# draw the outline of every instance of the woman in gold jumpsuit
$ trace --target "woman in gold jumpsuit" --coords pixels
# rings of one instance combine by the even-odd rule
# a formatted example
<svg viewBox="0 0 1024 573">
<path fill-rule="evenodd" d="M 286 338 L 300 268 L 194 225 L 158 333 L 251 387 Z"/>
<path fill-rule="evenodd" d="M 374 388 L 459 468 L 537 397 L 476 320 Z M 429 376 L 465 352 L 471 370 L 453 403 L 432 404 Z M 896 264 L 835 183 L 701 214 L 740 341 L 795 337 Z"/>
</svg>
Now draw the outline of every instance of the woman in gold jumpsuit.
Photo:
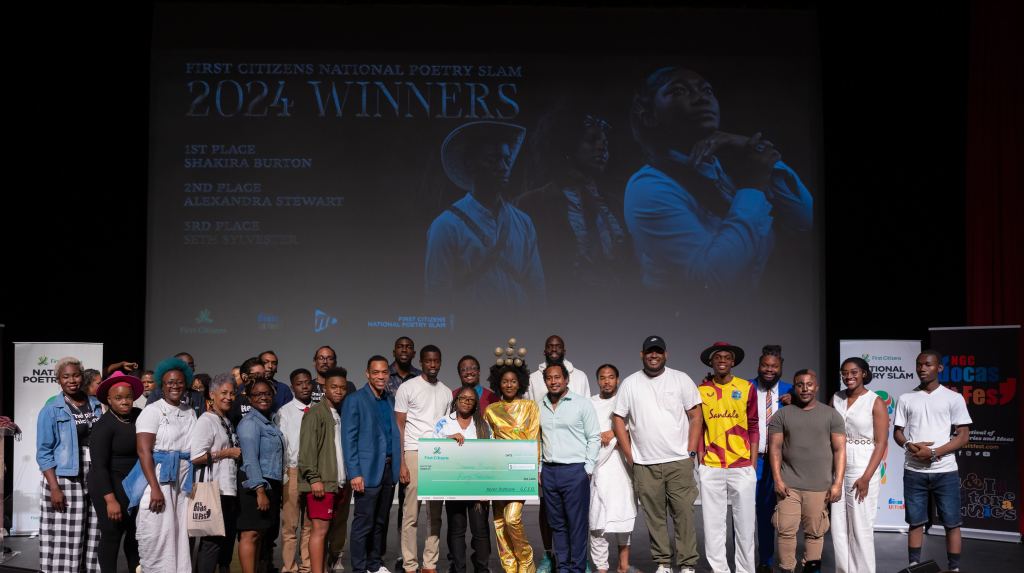
<svg viewBox="0 0 1024 573">
<path fill-rule="evenodd" d="M 494 439 L 539 440 L 540 430 L 540 416 L 538 406 L 534 401 L 523 398 L 529 384 L 529 375 L 525 367 L 506 366 L 492 366 L 489 381 L 492 389 L 501 396 L 501 400 L 490 405 L 484 413 L 484 419 L 490 425 Z M 526 536 L 522 518 L 524 501 L 494 501 L 494 523 L 500 560 L 505 573 L 536 573 L 532 549 Z"/>
</svg>

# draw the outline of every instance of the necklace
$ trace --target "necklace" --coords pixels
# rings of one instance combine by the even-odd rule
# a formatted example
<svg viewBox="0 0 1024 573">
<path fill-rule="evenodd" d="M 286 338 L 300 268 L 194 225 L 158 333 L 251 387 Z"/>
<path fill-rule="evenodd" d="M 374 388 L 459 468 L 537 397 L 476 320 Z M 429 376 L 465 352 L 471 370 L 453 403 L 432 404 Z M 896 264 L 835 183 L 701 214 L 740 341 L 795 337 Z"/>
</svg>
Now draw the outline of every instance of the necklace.
<svg viewBox="0 0 1024 573">
<path fill-rule="evenodd" d="M 110 411 L 115 419 L 120 422 L 127 425 L 131 425 L 131 422 L 127 419 L 122 417 L 112 410 L 110 410 Z"/>
</svg>

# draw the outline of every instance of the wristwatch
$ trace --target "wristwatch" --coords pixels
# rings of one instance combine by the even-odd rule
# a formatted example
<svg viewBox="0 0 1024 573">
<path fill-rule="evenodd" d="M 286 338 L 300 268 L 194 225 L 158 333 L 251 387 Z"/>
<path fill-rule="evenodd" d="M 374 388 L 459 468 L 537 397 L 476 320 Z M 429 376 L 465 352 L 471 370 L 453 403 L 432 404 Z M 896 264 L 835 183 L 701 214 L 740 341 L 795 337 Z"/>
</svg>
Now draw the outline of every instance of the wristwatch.
<svg viewBox="0 0 1024 573">
<path fill-rule="evenodd" d="M 929 448 L 931 456 L 930 459 L 931 462 L 934 463 L 938 461 L 938 458 L 936 454 L 936 450 L 933 448 Z"/>
<path fill-rule="evenodd" d="M 690 458 L 694 458 L 697 456 L 697 452 L 695 451 L 689 451 L 688 455 L 689 455 Z"/>
</svg>

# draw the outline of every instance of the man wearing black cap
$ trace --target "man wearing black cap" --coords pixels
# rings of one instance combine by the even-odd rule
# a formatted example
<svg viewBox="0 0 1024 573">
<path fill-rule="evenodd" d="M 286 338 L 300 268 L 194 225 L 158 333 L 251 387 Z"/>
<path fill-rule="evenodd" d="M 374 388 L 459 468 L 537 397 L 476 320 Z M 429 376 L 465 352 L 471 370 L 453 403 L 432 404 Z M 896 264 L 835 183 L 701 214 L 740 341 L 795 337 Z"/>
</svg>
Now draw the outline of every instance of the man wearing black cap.
<svg viewBox="0 0 1024 573">
<path fill-rule="evenodd" d="M 755 573 L 755 498 L 756 482 L 755 461 L 759 438 L 757 392 L 752 383 L 732 374 L 732 368 L 744 359 L 743 349 L 725 342 L 717 342 L 700 353 L 701 362 L 713 369 L 698 388 L 702 400 L 703 426 L 703 449 L 698 472 L 700 482 L 706 556 L 713 571 L 730 571 L 726 553 L 727 533 L 727 512 L 731 504 L 735 537 L 735 557 L 736 573 Z"/>
<path fill-rule="evenodd" d="M 693 474 L 694 460 L 702 431 L 701 398 L 691 378 L 683 372 L 666 367 L 667 345 L 660 336 L 650 336 L 644 339 L 641 353 L 643 369 L 626 378 L 620 387 L 613 415 L 613 430 L 628 463 L 633 465 L 634 486 L 649 530 L 652 558 L 658 565 L 657 573 L 672 573 L 674 566 L 682 573 L 692 573 L 699 559 L 693 520 L 693 503 L 698 493 Z M 673 562 L 666 521 L 666 505 L 672 509 L 677 556 Z M 682 443 L 681 436 L 687 436 L 687 443 Z"/>
</svg>

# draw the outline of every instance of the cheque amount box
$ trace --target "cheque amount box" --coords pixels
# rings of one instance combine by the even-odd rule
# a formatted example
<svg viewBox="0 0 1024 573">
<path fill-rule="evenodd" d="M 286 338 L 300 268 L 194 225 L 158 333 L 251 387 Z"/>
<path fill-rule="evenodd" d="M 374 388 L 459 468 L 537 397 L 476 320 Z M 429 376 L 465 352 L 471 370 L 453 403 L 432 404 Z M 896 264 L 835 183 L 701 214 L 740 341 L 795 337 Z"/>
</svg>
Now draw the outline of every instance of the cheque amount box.
<svg viewBox="0 0 1024 573">
<path fill-rule="evenodd" d="M 521 500 L 538 499 L 538 442 L 533 440 L 466 440 L 462 446 L 453 440 L 421 438 L 419 442 L 418 461 L 418 499 L 423 500 Z"/>
</svg>

